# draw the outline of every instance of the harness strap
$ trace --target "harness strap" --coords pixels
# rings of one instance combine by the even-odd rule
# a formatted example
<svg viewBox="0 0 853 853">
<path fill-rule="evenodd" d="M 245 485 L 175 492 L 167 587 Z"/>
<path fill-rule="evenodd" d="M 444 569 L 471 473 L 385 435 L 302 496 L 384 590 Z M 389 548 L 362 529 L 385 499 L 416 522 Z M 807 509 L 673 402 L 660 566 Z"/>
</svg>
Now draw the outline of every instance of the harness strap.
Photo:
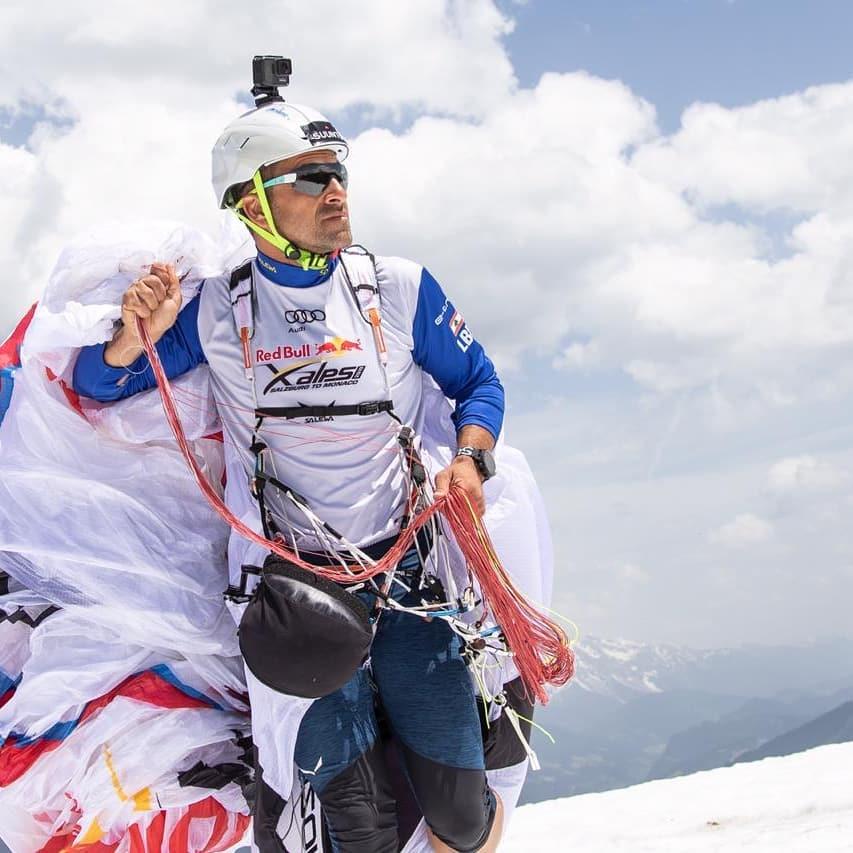
<svg viewBox="0 0 853 853">
<path fill-rule="evenodd" d="M 258 482 L 258 492 L 261 493 L 266 483 L 270 484 L 284 494 L 290 497 L 297 503 L 308 506 L 308 502 L 306 498 L 275 477 L 262 472 L 260 474 L 256 474 L 255 478 Z"/>
<path fill-rule="evenodd" d="M 279 532 L 265 501 L 265 488 L 267 483 L 307 509 L 309 505 L 307 500 L 275 477 L 267 473 L 264 458 L 267 447 L 259 436 L 265 417 L 289 419 L 364 416 L 386 413 L 401 425 L 402 431 L 398 438 L 413 481 L 414 493 L 426 482 L 426 473 L 414 447 L 413 434 L 410 428 L 403 426 L 395 412 L 392 399 L 367 401 L 356 404 L 313 406 L 300 404 L 289 407 L 258 407 L 250 342 L 254 335 L 254 278 L 253 263 L 251 259 L 232 270 L 229 281 L 230 302 L 242 349 L 244 373 L 255 395 L 255 428 L 250 449 L 255 459 L 254 473 L 250 478 L 250 491 L 258 502 L 263 530 L 267 539 L 274 539 Z M 355 307 L 372 330 L 379 362 L 385 377 L 386 390 L 390 392 L 388 373 L 388 353 L 382 329 L 379 276 L 375 257 L 363 247 L 357 246 L 344 251 L 369 258 L 373 281 L 354 284 L 342 255 L 340 265 Z M 413 494 L 400 528 L 405 529 L 410 522 Z M 320 520 L 321 525 L 336 538 L 342 538 L 338 532 Z"/>
<path fill-rule="evenodd" d="M 241 265 L 234 269 L 231 274 L 229 284 L 229 289 L 232 291 L 236 289 L 242 280 L 251 277 L 251 260 L 247 260 Z"/>
<path fill-rule="evenodd" d="M 259 408 L 255 409 L 255 417 L 276 417 L 288 419 L 311 417 L 342 416 L 369 416 L 386 412 L 393 412 L 393 401 L 388 400 L 364 402 L 358 404 L 318 406 L 299 405 L 291 407 L 281 407 Z"/>
<path fill-rule="evenodd" d="M 232 309 L 237 327 L 242 349 L 244 370 L 246 377 L 253 386 L 254 376 L 252 369 L 250 341 L 254 334 L 253 311 L 252 301 L 253 297 L 251 261 L 247 261 L 232 272 L 229 283 L 231 298 Z"/>
</svg>

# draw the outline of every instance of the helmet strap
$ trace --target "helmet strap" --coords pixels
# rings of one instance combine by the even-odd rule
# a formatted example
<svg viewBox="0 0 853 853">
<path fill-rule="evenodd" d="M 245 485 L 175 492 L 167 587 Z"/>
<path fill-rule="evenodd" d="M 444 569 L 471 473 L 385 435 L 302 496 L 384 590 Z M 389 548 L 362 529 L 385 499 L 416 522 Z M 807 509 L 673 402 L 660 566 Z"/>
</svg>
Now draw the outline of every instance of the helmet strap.
<svg viewBox="0 0 853 853">
<path fill-rule="evenodd" d="M 241 210 L 242 200 L 231 209 L 238 218 L 253 231 L 278 249 L 289 261 L 298 263 L 304 270 L 323 270 L 328 266 L 329 254 L 318 254 L 301 248 L 278 232 L 259 170 L 253 176 L 254 191 L 257 195 L 265 218 L 269 226 L 269 231 L 246 216 Z"/>
</svg>

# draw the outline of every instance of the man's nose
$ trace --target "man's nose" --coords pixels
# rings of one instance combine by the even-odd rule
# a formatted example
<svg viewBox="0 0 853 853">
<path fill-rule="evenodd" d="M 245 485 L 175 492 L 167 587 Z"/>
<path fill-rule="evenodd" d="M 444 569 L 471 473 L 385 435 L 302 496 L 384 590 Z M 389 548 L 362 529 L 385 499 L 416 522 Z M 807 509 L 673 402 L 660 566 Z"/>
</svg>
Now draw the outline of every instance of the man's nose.
<svg viewBox="0 0 853 853">
<path fill-rule="evenodd" d="M 327 185 L 323 195 L 324 201 L 328 202 L 334 200 L 345 201 L 347 197 L 347 191 L 340 182 L 337 177 L 332 177 Z"/>
</svg>

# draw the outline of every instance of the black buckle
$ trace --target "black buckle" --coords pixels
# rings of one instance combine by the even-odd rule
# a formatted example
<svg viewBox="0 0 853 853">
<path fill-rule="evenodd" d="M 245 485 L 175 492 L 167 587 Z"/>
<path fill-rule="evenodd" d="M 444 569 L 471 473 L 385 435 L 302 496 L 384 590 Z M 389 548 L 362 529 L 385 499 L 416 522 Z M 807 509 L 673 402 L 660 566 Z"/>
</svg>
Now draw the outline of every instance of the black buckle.
<svg viewBox="0 0 853 853">
<path fill-rule="evenodd" d="M 243 565 L 241 568 L 241 575 L 239 585 L 229 585 L 223 594 L 224 598 L 238 604 L 246 603 L 254 597 L 254 594 L 247 594 L 247 581 L 249 575 L 262 576 L 262 569 L 249 565 Z"/>
<path fill-rule="evenodd" d="M 413 446 L 414 435 L 414 431 L 409 425 L 403 425 L 398 432 L 398 442 L 403 449 L 408 449 Z"/>
<path fill-rule="evenodd" d="M 359 403 L 356 407 L 357 414 L 360 416 L 368 416 L 378 414 L 381 410 L 381 403 L 377 401 Z"/>
</svg>

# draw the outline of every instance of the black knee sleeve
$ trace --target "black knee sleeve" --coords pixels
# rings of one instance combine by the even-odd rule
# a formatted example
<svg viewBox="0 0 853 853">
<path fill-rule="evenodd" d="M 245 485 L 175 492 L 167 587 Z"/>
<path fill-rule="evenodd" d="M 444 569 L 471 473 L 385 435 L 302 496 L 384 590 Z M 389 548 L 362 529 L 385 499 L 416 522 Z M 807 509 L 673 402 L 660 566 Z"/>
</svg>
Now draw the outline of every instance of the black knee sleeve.
<svg viewBox="0 0 853 853">
<path fill-rule="evenodd" d="M 326 785 L 319 797 L 330 833 L 342 853 L 396 853 L 399 849 L 395 801 L 386 773 L 381 745 L 377 742 L 372 748 Z"/>
<path fill-rule="evenodd" d="M 496 806 L 495 798 L 488 785 L 484 771 L 455 768 L 438 763 L 424 757 L 405 746 L 401 745 L 412 786 L 426 822 L 436 837 L 459 853 L 474 853 L 484 845 L 488 838 L 494 822 Z"/>
<path fill-rule="evenodd" d="M 496 719 L 487 724 L 482 703 L 478 703 L 478 708 L 481 718 L 486 769 L 493 770 L 512 766 L 523 762 L 528 756 L 523 744 L 505 712 Z M 508 706 L 518 713 L 523 719 L 518 720 L 525 739 L 530 743 L 532 726 L 531 722 L 534 711 L 534 704 L 528 695 L 519 677 L 504 686 Z"/>
</svg>

